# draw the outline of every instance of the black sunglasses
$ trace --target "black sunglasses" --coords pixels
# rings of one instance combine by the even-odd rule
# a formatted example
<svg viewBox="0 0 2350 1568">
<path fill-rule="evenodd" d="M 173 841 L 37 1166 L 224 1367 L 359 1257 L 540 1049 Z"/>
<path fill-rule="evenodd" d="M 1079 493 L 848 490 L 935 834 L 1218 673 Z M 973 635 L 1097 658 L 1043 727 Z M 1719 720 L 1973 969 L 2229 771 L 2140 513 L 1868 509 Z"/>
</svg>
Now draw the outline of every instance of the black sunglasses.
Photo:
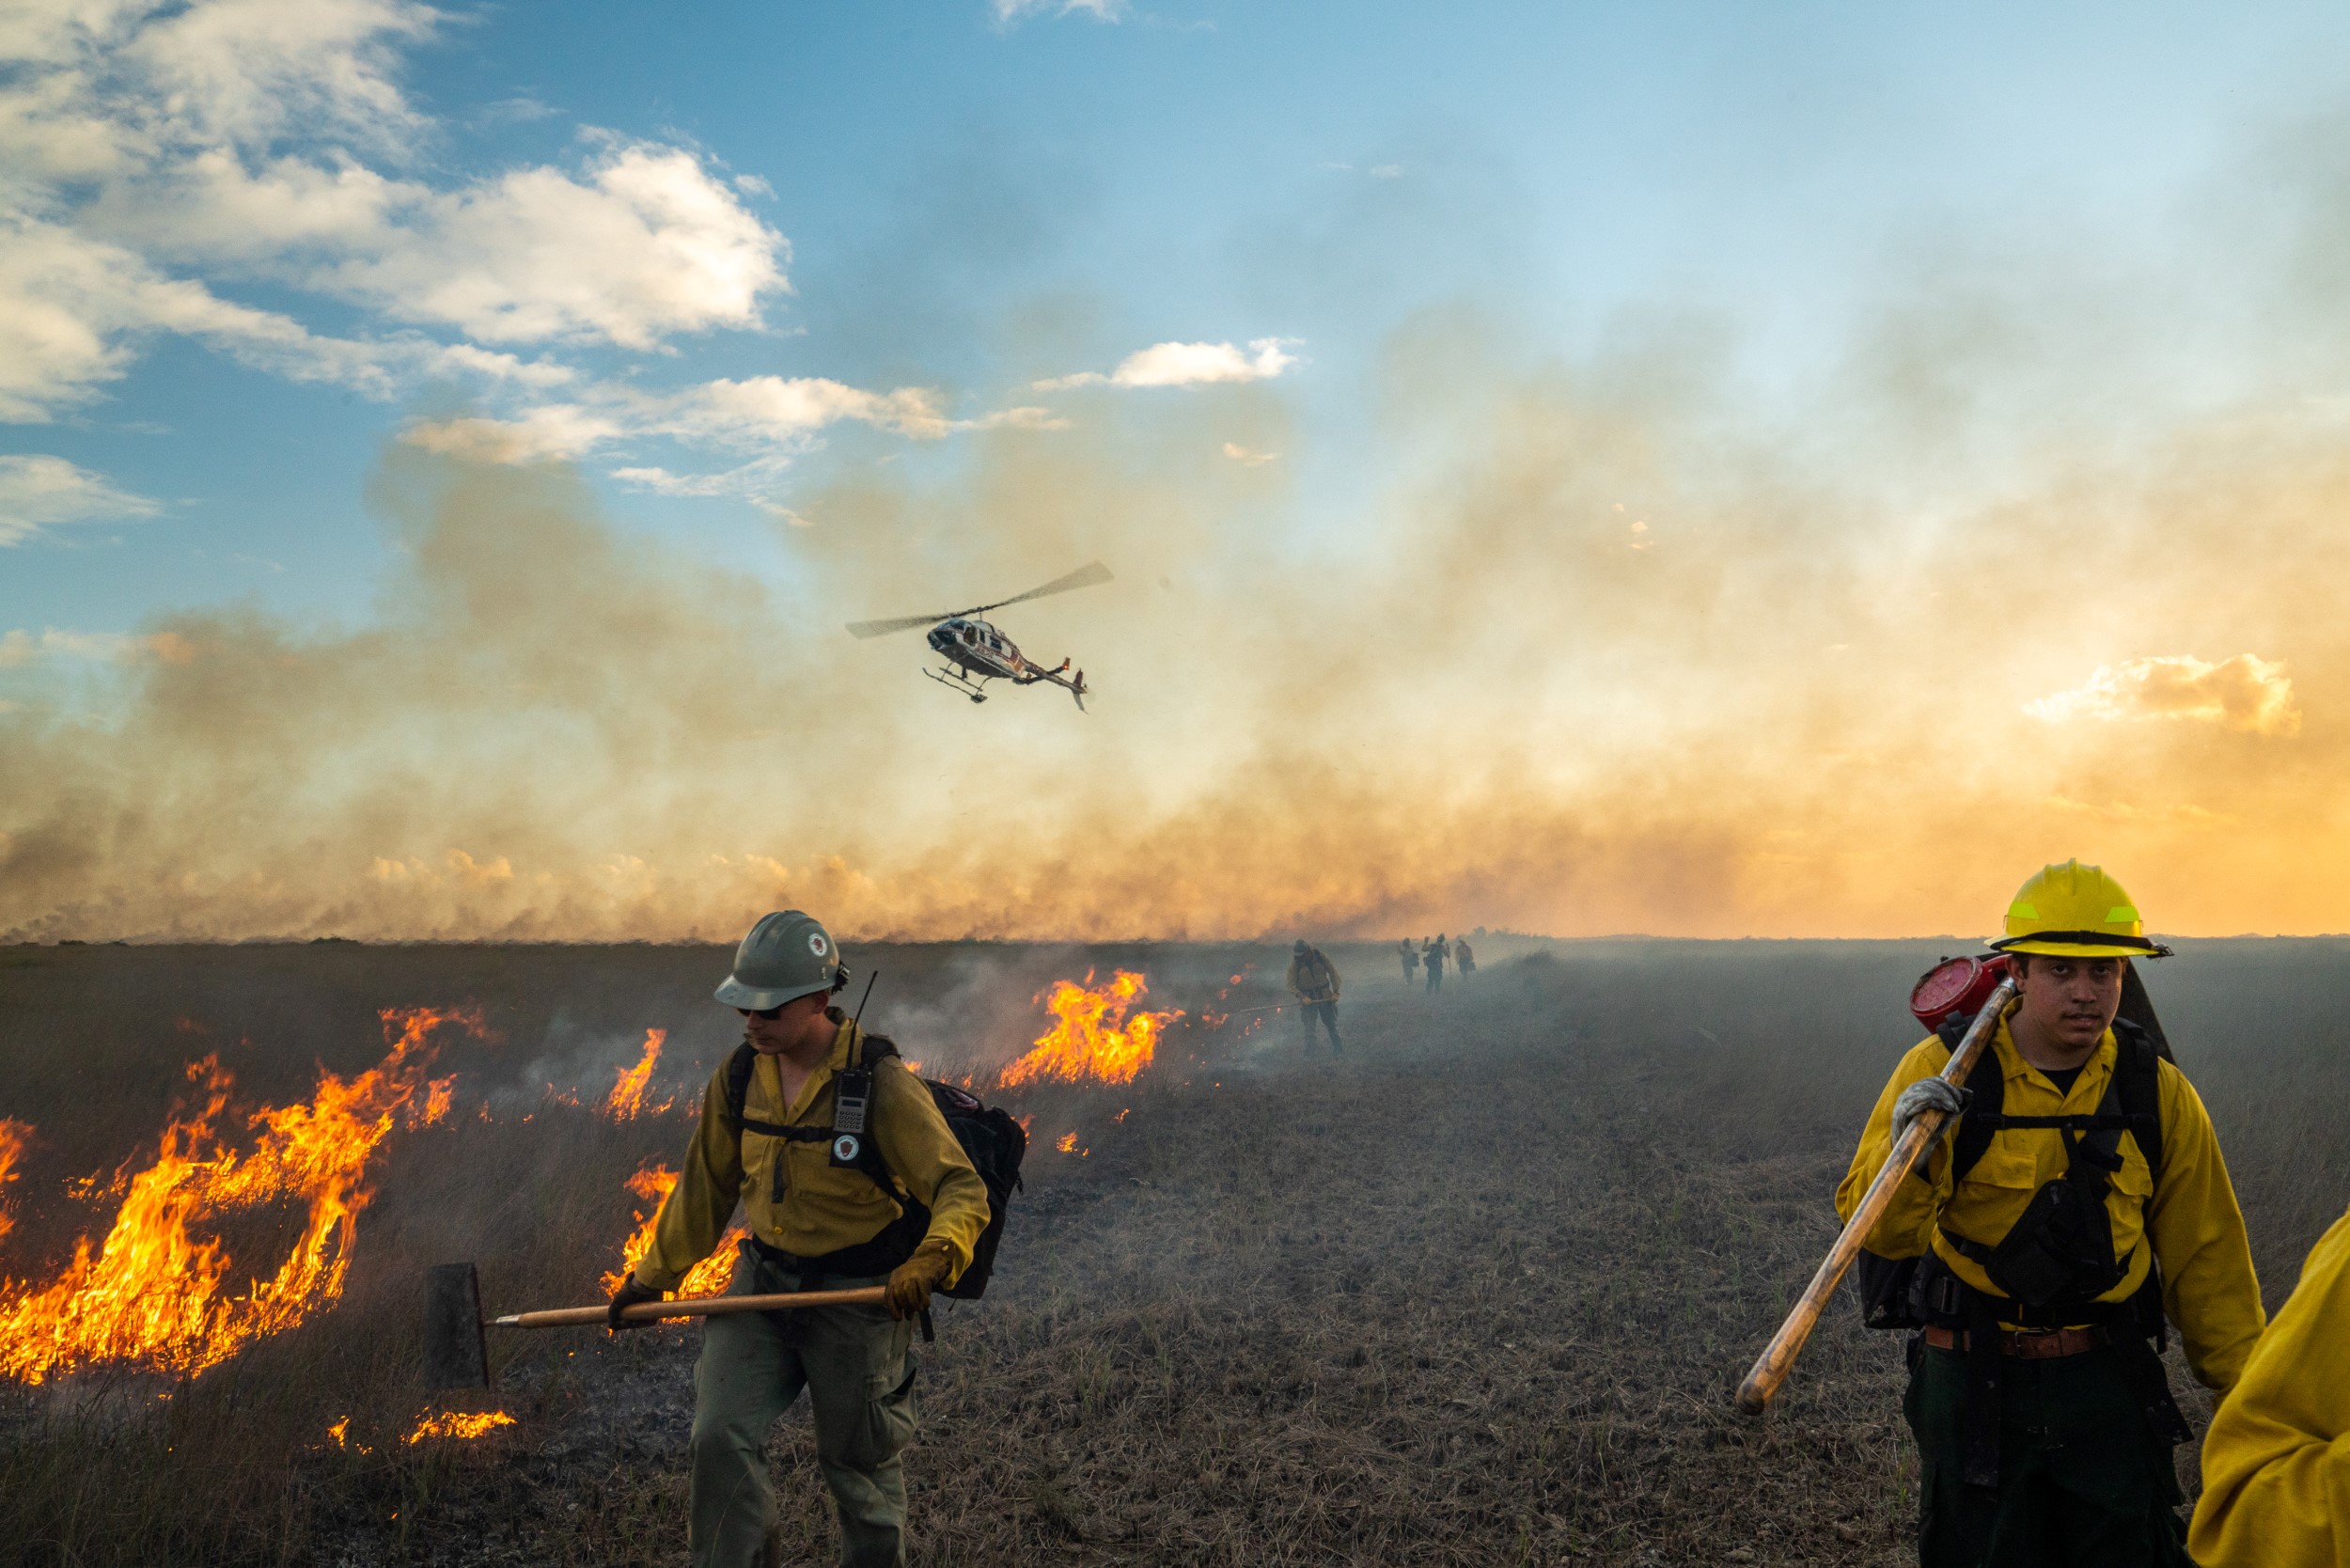
<svg viewBox="0 0 2350 1568">
<path fill-rule="evenodd" d="M 745 1017 L 753 1017 L 771 1022 L 778 1020 L 787 1004 L 779 1004 L 773 1007 L 761 1009 L 737 1009 L 738 1013 Z"/>
</svg>

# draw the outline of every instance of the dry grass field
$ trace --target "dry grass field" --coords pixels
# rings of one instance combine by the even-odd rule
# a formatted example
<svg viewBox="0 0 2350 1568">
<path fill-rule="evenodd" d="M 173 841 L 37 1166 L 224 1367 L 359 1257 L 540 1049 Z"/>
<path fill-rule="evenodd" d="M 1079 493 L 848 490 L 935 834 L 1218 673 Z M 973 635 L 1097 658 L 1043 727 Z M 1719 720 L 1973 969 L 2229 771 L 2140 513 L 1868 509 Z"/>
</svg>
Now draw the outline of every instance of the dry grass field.
<svg viewBox="0 0 2350 1568">
<path fill-rule="evenodd" d="M 1149 975 L 1152 1005 L 1187 1010 L 1137 1082 L 992 1095 L 1034 1119 L 1027 1177 L 988 1299 L 945 1309 L 920 1372 L 926 1427 L 909 1460 L 916 1560 L 932 1563 L 1896 1563 L 1909 1561 L 1915 1461 L 1898 1414 L 1900 1344 L 1833 1312 L 1772 1418 L 1734 1416 L 1729 1393 L 1835 1231 L 1829 1198 L 1863 1114 L 1913 1030 L 1902 1004 L 1915 974 L 1953 943 L 1493 943 L 1480 974 L 1434 997 L 1406 989 L 1389 949 L 1335 949 L 1348 977 L 1344 1061 L 1302 1050 L 1276 1000 L 1281 949 L 898 947 L 849 953 L 883 975 L 869 1018 L 932 1073 L 991 1079 L 1042 1027 L 1033 997 L 1050 980 L 1123 965 Z M 622 1184 L 650 1157 L 675 1161 L 690 1128 L 682 1112 L 615 1121 L 599 1105 L 651 1027 L 670 1031 L 653 1088 L 691 1097 L 733 1042 L 732 1018 L 706 999 L 727 955 L 709 949 L 315 945 L 216 949 L 0 949 L 0 1114 L 34 1129 L 1 1197 L 0 1310 L 70 1266 L 77 1236 L 101 1237 L 168 1119 L 196 1093 L 185 1064 L 212 1054 L 234 1079 L 221 1141 L 250 1143 L 240 1108 L 307 1103 L 321 1068 L 349 1079 L 385 1057 L 384 1009 L 478 1004 L 482 1034 L 443 1027 L 431 1074 L 455 1076 L 447 1115 L 388 1132 L 371 1158 L 340 1303 L 190 1379 L 104 1367 L 0 1388 L 0 1543 L 28 1564 L 682 1564 L 693 1327 L 494 1340 L 497 1388 L 439 1403 L 422 1388 L 417 1366 L 422 1268 L 476 1259 L 492 1311 L 594 1300 L 640 1205 Z M 2289 1288 L 2306 1247 L 2350 1199 L 2342 990 L 2350 942 L 2196 942 L 2151 979 L 2157 1004 L 2227 1147 L 2272 1306 Z M 770 1452 L 802 1558 L 829 1561 L 830 1529 L 804 1410 L 778 1427 Z M 277 1267 L 305 1214 L 284 1203 L 232 1214 L 219 1230 L 235 1285 Z M 405 1438 L 441 1408 L 506 1412 L 514 1421 L 470 1441 Z"/>
</svg>

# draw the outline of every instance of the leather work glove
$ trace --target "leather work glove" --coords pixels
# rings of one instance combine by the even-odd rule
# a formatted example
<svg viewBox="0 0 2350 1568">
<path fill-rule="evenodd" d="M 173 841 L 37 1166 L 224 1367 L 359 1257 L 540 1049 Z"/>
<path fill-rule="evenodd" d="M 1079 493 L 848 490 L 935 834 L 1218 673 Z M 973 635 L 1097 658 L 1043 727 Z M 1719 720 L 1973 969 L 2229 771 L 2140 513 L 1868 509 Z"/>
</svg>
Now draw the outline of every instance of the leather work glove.
<svg viewBox="0 0 2350 1568">
<path fill-rule="evenodd" d="M 901 1321 L 917 1316 L 927 1309 L 931 1293 L 945 1283 L 953 1264 L 951 1250 L 944 1241 L 926 1240 L 890 1275 L 886 1286 L 888 1306 L 894 1317 Z"/>
<path fill-rule="evenodd" d="M 608 1328 L 615 1332 L 646 1327 L 660 1320 L 648 1319 L 627 1320 L 620 1315 L 627 1307 L 641 1303 L 662 1300 L 666 1293 L 641 1285 L 632 1275 L 626 1278 L 610 1299 L 607 1315 Z"/>
<path fill-rule="evenodd" d="M 1968 1102 L 1968 1092 L 1937 1077 L 1923 1078 L 1904 1089 L 1897 1098 L 1891 1112 L 1892 1140 L 1899 1142 L 1912 1121 L 1929 1109 L 1946 1114 L 1941 1130 L 1946 1137 L 1955 1127 Z"/>
</svg>

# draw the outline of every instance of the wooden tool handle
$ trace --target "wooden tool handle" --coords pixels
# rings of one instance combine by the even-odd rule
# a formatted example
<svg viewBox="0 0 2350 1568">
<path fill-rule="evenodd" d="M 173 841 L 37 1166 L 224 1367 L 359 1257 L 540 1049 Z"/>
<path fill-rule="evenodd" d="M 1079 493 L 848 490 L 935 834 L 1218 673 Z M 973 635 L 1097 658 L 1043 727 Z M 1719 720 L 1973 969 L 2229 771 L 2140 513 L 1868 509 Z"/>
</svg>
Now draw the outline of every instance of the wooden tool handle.
<svg viewBox="0 0 2350 1568">
<path fill-rule="evenodd" d="M 634 1304 L 621 1312 L 622 1319 L 632 1322 L 830 1306 L 886 1304 L 886 1287 L 875 1286 L 855 1289 L 736 1296 L 681 1298 Z M 605 1325 L 608 1321 L 608 1306 L 589 1306 L 510 1314 L 491 1320 L 490 1326 L 529 1328 Z"/>
<path fill-rule="evenodd" d="M 1826 1304 L 1890 1202 L 1900 1184 L 1940 1137 L 1947 1116 L 1931 1109 L 1917 1117 L 1892 1148 L 1886 1162 L 1818 1270 L 1769 1344 L 1753 1364 L 1736 1393 L 1736 1404 L 1750 1415 L 1762 1413 L 1784 1382 Z M 1940 1076 L 1954 1087 L 1961 1086 L 1995 1032 L 1998 1021 L 2017 991 L 2012 977 L 2002 981 L 1976 1016 Z"/>
</svg>

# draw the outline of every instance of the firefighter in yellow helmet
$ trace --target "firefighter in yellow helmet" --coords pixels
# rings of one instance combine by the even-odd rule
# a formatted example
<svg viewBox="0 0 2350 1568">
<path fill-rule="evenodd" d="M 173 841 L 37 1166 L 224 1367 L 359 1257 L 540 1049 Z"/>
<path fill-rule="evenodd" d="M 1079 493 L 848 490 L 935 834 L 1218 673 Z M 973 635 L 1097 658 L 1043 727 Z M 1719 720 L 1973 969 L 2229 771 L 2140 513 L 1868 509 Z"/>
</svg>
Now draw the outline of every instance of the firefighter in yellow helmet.
<svg viewBox="0 0 2350 1568">
<path fill-rule="evenodd" d="M 2298 1285 L 2255 1347 L 2232 1394 L 2219 1405 L 2204 1439 L 2201 1460 L 2203 1486 L 2188 1538 L 2195 1560 L 2208 1568 L 2342 1568 L 2350 1563 L 2350 1215 L 2345 1215 L 2321 1239 L 2305 1263 Z"/>
<path fill-rule="evenodd" d="M 825 928 L 799 910 L 765 915 L 744 938 L 716 999 L 743 1015 L 745 1043 L 713 1074 L 680 1180 L 660 1207 L 651 1247 L 610 1303 L 615 1329 L 625 1306 L 663 1296 L 716 1247 L 739 1200 L 751 1233 L 739 1248 L 730 1294 L 886 1285 L 888 1307 L 838 1306 L 708 1318 L 696 1379 L 689 1499 L 689 1548 L 694 1568 L 748 1568 L 778 1560 L 777 1509 L 762 1450 L 770 1428 L 807 1389 L 820 1466 L 836 1501 L 848 1568 L 892 1568 L 905 1561 L 902 1451 L 916 1424 L 910 1332 L 933 1290 L 955 1282 L 990 1217 L 988 1192 L 927 1090 L 882 1038 L 867 1036 L 830 1001 L 848 974 Z M 863 1095 L 862 1146 L 835 1110 Z"/>
<path fill-rule="evenodd" d="M 1910 1121 L 1929 1107 L 1957 1114 L 1865 1242 L 1861 1285 L 1872 1325 L 1913 1329 L 1905 1413 L 1921 1452 L 1919 1560 L 1924 1568 L 2142 1568 L 2187 1564 L 2170 1451 L 2189 1435 L 2166 1382 L 2159 1349 L 2175 1325 L 2194 1376 L 2223 1395 L 2235 1384 L 2263 1328 L 2263 1310 L 2241 1216 L 2210 1120 L 2144 1006 L 2120 1017 L 2125 989 L 2143 999 L 2130 964 L 2169 951 L 2147 938 L 2135 902 L 2101 869 L 2073 861 L 2046 867 L 2017 892 L 1997 940 L 2021 987 L 1962 1092 L 1939 1080 L 1964 1022 L 1914 1046 L 1885 1086 L 1837 1198 L 1848 1218 Z"/>
</svg>

